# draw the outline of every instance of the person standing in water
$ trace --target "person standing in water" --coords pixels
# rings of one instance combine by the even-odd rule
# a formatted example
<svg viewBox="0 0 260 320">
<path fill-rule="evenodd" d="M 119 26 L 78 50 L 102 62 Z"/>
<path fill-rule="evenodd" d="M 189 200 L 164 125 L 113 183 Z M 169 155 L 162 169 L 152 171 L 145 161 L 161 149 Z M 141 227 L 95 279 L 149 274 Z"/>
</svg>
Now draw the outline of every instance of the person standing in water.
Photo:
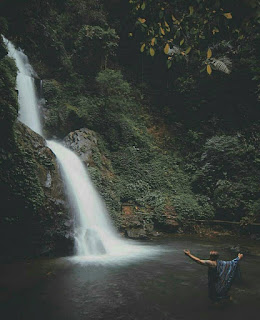
<svg viewBox="0 0 260 320">
<path fill-rule="evenodd" d="M 239 271 L 239 261 L 243 258 L 243 254 L 239 253 L 237 258 L 230 261 L 225 261 L 219 260 L 219 255 L 217 251 L 210 251 L 210 256 L 209 260 L 202 260 L 195 256 L 190 253 L 190 250 L 184 250 L 185 255 L 186 255 L 190 258 L 197 263 L 208 267 L 208 294 L 210 299 L 214 302 L 220 301 L 221 300 L 231 298 L 228 296 L 228 292 L 236 275 Z"/>
</svg>

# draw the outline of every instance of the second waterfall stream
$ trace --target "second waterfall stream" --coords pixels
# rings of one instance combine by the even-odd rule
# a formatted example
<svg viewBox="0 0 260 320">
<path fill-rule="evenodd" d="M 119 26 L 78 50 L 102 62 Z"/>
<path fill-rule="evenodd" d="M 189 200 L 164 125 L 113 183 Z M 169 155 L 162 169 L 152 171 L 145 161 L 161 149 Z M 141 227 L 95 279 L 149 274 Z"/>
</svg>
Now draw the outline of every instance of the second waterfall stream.
<svg viewBox="0 0 260 320">
<path fill-rule="evenodd" d="M 82 261 L 117 261 L 134 258 L 143 258 L 153 252 L 158 251 L 153 248 L 137 244 L 135 242 L 123 239 L 118 235 L 107 212 L 105 205 L 92 183 L 86 168 L 78 156 L 73 152 L 58 142 L 52 140 L 47 142 L 47 145 L 53 152 L 56 156 L 59 164 L 65 190 L 69 200 L 74 219 L 75 259 Z M 36 93 L 34 82 L 35 73 L 26 56 L 21 49 L 17 50 L 12 43 L 3 37 L 9 56 L 15 60 L 18 69 L 17 80 L 17 84 L 19 108 L 19 120 L 24 123 L 33 130 L 42 135 L 42 128 L 39 98 Z"/>
</svg>

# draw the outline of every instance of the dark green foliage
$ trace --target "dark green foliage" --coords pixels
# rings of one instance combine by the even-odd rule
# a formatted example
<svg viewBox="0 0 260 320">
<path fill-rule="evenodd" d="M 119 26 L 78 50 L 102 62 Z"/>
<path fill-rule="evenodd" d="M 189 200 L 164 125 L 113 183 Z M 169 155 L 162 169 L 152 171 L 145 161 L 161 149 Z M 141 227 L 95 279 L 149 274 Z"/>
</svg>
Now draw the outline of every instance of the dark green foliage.
<svg viewBox="0 0 260 320">
<path fill-rule="evenodd" d="M 99 67 L 107 67 L 107 62 L 110 57 L 114 56 L 118 45 L 119 38 L 114 29 L 108 28 L 110 27 L 103 28 L 99 26 L 83 25 L 78 34 L 77 38 L 75 42 L 75 50 L 74 63 L 77 69 L 80 74 L 88 74 L 92 72 L 95 72 L 101 68 Z"/>
<path fill-rule="evenodd" d="M 258 183 L 260 175 L 260 166 L 256 161 L 259 157 L 259 151 L 254 146 L 247 143 L 242 137 L 232 136 L 215 136 L 208 140 L 204 147 L 204 151 L 201 157 L 201 161 L 200 168 L 195 175 L 194 186 L 199 192 L 207 195 L 210 199 L 212 204 L 216 210 L 217 217 L 232 220 L 239 220 L 244 216 L 252 213 L 252 209 L 256 207 L 259 200 L 260 194 Z M 255 208 L 253 210 L 256 214 Z"/>
<path fill-rule="evenodd" d="M 90 101 L 86 98 L 84 96 L 80 96 L 74 99 L 67 93 L 73 91 L 65 85 L 60 83 L 55 80 L 45 80 L 43 83 L 44 94 L 45 100 L 45 106 L 44 110 L 45 114 L 48 119 L 45 124 L 45 128 L 47 135 L 52 135 L 65 136 L 68 132 L 84 126 L 84 121 L 86 120 L 88 113 L 87 109 L 91 100 Z"/>
<path fill-rule="evenodd" d="M 106 69 L 106 70 L 99 72 L 99 73 L 96 78 L 97 83 L 99 87 L 101 94 L 107 98 L 109 98 L 113 97 L 118 99 L 119 100 L 123 98 L 122 104 L 127 102 L 129 98 L 130 92 L 130 88 L 129 83 L 123 80 L 123 76 L 121 72 L 116 70 Z"/>
<path fill-rule="evenodd" d="M 167 206 L 173 206 L 180 219 L 195 218 L 204 218 L 212 216 L 213 212 L 209 205 L 200 201 L 200 197 L 196 197 L 192 192 L 190 188 L 190 182 L 188 177 L 181 169 L 179 165 L 175 163 L 176 159 L 176 155 L 167 154 L 163 155 L 160 150 L 153 150 L 153 143 L 147 135 L 144 139 L 150 141 L 150 148 L 147 146 L 142 148 L 130 147 L 121 150 L 111 155 L 112 157 L 112 162 L 115 172 L 120 178 L 120 197 L 122 202 L 132 201 L 151 210 L 158 221 L 162 220 Z"/>
</svg>

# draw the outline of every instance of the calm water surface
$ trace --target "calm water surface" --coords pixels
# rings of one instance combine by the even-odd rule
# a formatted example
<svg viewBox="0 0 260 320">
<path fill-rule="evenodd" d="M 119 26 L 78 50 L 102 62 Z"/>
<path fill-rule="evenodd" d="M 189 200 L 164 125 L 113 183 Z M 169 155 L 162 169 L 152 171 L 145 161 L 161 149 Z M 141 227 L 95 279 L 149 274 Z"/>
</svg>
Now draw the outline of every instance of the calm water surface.
<svg viewBox="0 0 260 320">
<path fill-rule="evenodd" d="M 143 260 L 138 260 L 117 265 L 88 263 L 80 264 L 67 259 L 51 259 L 23 261 L 2 264 L 0 268 L 0 285 L 1 319 L 16 320 L 44 319 L 57 320 L 61 319 L 76 320 L 87 319 L 94 320 L 103 319 L 107 320 L 132 319 L 148 320 L 173 319 L 244 319 L 249 316 L 253 316 L 260 312 L 260 249 L 259 242 L 247 242 L 231 239 L 223 241 L 216 240 L 212 241 L 195 238 L 178 237 L 171 239 L 147 244 L 158 248 L 160 253 Z M 237 255 L 229 248 L 238 244 L 242 245 L 240 250 L 245 252 L 245 259 L 241 262 L 242 280 L 238 283 L 233 284 L 232 292 L 233 302 L 219 306 L 210 305 L 207 295 L 207 268 L 194 263 L 183 254 L 183 249 L 189 248 L 194 254 L 207 259 L 209 250 L 216 249 L 220 252 L 222 260 L 228 260 L 233 258 Z"/>
</svg>

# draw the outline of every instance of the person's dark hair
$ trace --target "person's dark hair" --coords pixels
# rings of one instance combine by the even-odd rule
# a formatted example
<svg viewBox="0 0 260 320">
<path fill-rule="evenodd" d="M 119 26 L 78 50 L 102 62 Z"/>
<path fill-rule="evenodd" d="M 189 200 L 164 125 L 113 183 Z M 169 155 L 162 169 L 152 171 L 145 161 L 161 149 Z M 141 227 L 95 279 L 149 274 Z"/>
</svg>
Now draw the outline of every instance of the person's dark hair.
<svg viewBox="0 0 260 320">
<path fill-rule="evenodd" d="M 219 259 L 219 253 L 216 251 L 210 251 L 210 260 L 215 261 Z"/>
</svg>

